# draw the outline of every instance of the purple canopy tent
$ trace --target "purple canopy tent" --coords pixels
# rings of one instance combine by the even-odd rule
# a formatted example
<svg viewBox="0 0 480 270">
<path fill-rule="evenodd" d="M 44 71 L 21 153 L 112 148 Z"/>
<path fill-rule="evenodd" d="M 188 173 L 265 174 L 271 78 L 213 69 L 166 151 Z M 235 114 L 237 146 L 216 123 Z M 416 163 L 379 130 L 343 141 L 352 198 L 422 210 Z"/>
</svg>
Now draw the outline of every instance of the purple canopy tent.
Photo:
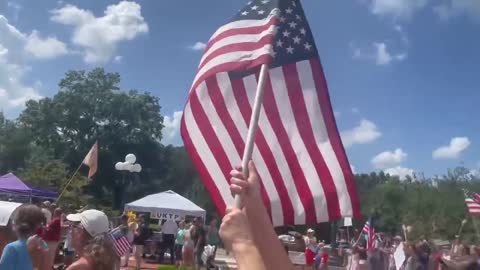
<svg viewBox="0 0 480 270">
<path fill-rule="evenodd" d="M 0 193 L 12 194 L 13 195 L 26 196 L 32 198 L 57 199 L 58 193 L 41 189 L 34 188 L 28 187 L 25 183 L 12 173 L 5 174 L 7 175 L 0 176 Z"/>
</svg>

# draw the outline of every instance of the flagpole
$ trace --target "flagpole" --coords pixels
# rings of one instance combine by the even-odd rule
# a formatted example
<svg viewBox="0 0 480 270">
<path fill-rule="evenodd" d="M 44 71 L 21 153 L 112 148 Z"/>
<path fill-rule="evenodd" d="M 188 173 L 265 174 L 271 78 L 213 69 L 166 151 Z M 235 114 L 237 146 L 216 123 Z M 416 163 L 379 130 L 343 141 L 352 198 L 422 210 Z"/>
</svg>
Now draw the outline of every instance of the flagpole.
<svg viewBox="0 0 480 270">
<path fill-rule="evenodd" d="M 242 160 L 242 172 L 245 177 L 248 177 L 248 164 L 252 157 L 252 154 L 255 142 L 256 132 L 258 128 L 258 123 L 265 90 L 265 85 L 268 69 L 268 64 L 264 64 L 261 66 L 254 104 L 252 110 L 252 114 L 250 120 L 249 128 L 246 142 Z M 242 205 L 241 197 L 237 194 L 235 197 L 235 207 L 240 208 Z M 245 181 L 248 179 L 244 179 Z"/>
<path fill-rule="evenodd" d="M 73 180 L 75 176 L 78 172 L 82 166 L 83 165 L 83 161 L 82 161 L 69 180 L 59 195 L 59 196 L 56 201 L 57 204 L 58 202 L 70 184 Z"/>
</svg>

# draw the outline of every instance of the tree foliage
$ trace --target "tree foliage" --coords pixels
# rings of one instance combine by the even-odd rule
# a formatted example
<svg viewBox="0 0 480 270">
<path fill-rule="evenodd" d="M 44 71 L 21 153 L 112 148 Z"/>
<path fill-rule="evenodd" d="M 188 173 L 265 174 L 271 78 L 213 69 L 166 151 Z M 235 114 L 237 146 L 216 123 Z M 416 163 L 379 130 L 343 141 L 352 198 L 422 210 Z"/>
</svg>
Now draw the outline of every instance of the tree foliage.
<svg viewBox="0 0 480 270">
<path fill-rule="evenodd" d="M 469 190 L 480 192 L 480 180 L 471 175 L 465 167 L 458 167 L 439 178 L 417 180 L 411 179 L 402 182 L 396 177 L 392 177 L 388 175 L 374 173 L 357 175 L 357 182 L 361 203 L 362 211 L 366 218 L 370 216 L 374 217 L 379 230 L 391 233 L 401 233 L 402 224 L 411 225 L 413 229 L 412 238 L 435 237 L 445 237 L 452 238 L 457 234 L 461 221 L 467 217 L 468 221 L 464 231 L 471 239 L 476 235 L 473 220 L 468 216 L 463 191 L 464 187 Z"/>
</svg>

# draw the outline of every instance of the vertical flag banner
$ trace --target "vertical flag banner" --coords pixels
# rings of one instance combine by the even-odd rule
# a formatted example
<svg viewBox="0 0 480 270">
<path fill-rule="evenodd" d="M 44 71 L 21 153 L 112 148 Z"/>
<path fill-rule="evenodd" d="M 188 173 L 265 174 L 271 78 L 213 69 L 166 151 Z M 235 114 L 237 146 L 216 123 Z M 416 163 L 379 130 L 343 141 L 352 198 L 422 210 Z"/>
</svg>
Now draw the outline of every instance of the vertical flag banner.
<svg viewBox="0 0 480 270">
<path fill-rule="evenodd" d="M 360 211 L 355 182 L 335 121 L 325 78 L 313 37 L 301 4 L 299 0 L 252 0 L 229 22 L 218 29 L 210 39 L 202 57 L 187 100 L 181 123 L 181 133 L 185 146 L 214 202 L 221 213 L 235 202 L 229 191 L 229 173 L 233 167 L 241 164 L 261 66 L 267 63 L 268 69 L 265 84 L 265 90 L 252 157 L 261 179 L 263 200 L 275 226 L 290 224 L 311 224 L 339 219 L 343 217 L 360 217 Z"/>
<path fill-rule="evenodd" d="M 367 237 L 367 250 L 372 250 L 375 248 L 375 244 L 376 238 L 375 229 L 372 218 L 370 218 L 365 224 L 362 231 Z"/>
<path fill-rule="evenodd" d="M 89 167 L 88 179 L 89 178 L 91 178 L 96 173 L 98 165 L 98 142 L 96 142 L 89 151 L 84 159 L 83 164 L 84 164 Z"/>
</svg>

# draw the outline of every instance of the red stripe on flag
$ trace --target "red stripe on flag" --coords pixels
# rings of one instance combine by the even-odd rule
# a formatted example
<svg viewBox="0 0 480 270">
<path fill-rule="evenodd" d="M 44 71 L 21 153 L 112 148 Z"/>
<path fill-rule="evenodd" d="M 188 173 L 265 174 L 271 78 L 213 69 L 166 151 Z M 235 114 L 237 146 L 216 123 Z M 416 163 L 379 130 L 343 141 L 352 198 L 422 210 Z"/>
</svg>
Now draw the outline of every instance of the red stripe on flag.
<svg viewBox="0 0 480 270">
<path fill-rule="evenodd" d="M 186 128 L 185 124 L 185 120 L 182 116 L 181 127 L 180 125 L 181 134 L 184 144 L 185 148 L 189 154 L 195 166 L 213 201 L 220 215 L 224 215 L 226 209 L 226 205 L 219 191 L 217 186 L 208 171 L 205 165 L 202 161 L 194 145 Z"/>
<path fill-rule="evenodd" d="M 260 66 L 265 63 L 269 63 L 273 57 L 269 54 L 264 54 L 253 60 L 240 61 L 223 63 L 216 66 L 210 69 L 197 79 L 195 81 L 191 89 L 194 90 L 206 79 L 210 76 L 213 76 L 218 73 L 222 72 L 226 72 L 234 70 L 239 72 L 255 68 Z"/>
<path fill-rule="evenodd" d="M 306 224 L 315 224 L 317 221 L 313 195 L 309 187 L 305 176 L 302 167 L 299 162 L 295 150 L 294 150 L 287 132 L 283 124 L 276 104 L 269 73 L 268 73 L 265 84 L 265 92 L 263 102 L 267 118 L 276 134 L 283 152 L 286 158 L 295 183 L 306 214 Z"/>
<path fill-rule="evenodd" d="M 202 107 L 198 98 L 197 93 L 192 93 L 189 100 L 192 114 L 203 137 L 209 139 L 206 142 L 208 146 L 214 157 L 215 157 L 224 177 L 224 181 L 229 182 L 228 179 L 230 179 L 230 172 L 233 166 L 230 164 L 229 159 L 225 151 L 210 122 L 208 117 Z M 206 91 L 206 89 L 202 89 L 201 91 Z M 217 181 L 221 181 L 221 179 L 217 179 Z"/>
<path fill-rule="evenodd" d="M 215 109 L 233 142 L 239 156 L 242 156 L 245 145 L 243 140 L 240 134 L 227 109 L 220 90 L 218 84 L 216 76 L 212 76 L 205 81 L 207 86 L 209 95 Z M 260 179 L 262 197 L 267 209 L 271 209 L 270 202 L 268 195 L 265 190 L 264 183 Z M 233 168 L 228 167 L 224 169 L 230 170 Z"/>
<path fill-rule="evenodd" d="M 223 39 L 231 36 L 240 35 L 250 35 L 259 34 L 266 30 L 271 26 L 276 24 L 278 20 L 274 15 L 268 22 L 267 21 L 264 25 L 252 27 L 236 28 L 230 29 L 223 32 L 212 39 L 208 41 L 205 51 L 208 51 L 213 45 L 215 43 Z"/>
<path fill-rule="evenodd" d="M 259 126 L 256 136 L 256 145 L 267 166 L 280 198 L 280 202 L 282 206 L 283 214 L 284 224 L 294 224 L 294 214 L 293 205 L 284 182 L 283 182 L 281 174 L 276 163 L 272 152 L 266 140 L 261 128 Z M 237 80 L 232 80 L 232 86 L 236 101 L 244 119 L 248 127 L 252 111 L 248 99 L 243 81 L 244 80 L 239 79 Z"/>
<path fill-rule="evenodd" d="M 328 214 L 330 220 L 335 220 L 341 218 L 339 202 L 334 182 L 330 172 L 325 162 L 324 158 L 317 145 L 304 99 L 301 91 L 304 91 L 301 86 L 299 79 L 296 63 L 288 65 L 282 67 L 283 71 L 291 106 L 300 135 L 312 160 L 316 170 L 326 198 Z"/>
<path fill-rule="evenodd" d="M 271 34 L 263 37 L 257 42 L 253 42 L 235 43 L 219 48 L 207 56 L 200 64 L 198 68 L 199 70 L 204 66 L 211 60 L 224 54 L 229 53 L 240 51 L 253 51 L 259 49 L 260 49 L 266 45 L 271 44 L 274 37 L 274 36 L 275 35 Z"/>
<path fill-rule="evenodd" d="M 353 214 L 353 218 L 361 218 L 360 204 L 357 192 L 355 180 L 342 142 L 340 136 L 335 120 L 326 82 L 319 58 L 315 58 L 310 60 L 313 76 L 318 96 L 318 101 L 320 106 L 331 144 L 343 173 L 347 188 L 350 197 Z"/>
</svg>

